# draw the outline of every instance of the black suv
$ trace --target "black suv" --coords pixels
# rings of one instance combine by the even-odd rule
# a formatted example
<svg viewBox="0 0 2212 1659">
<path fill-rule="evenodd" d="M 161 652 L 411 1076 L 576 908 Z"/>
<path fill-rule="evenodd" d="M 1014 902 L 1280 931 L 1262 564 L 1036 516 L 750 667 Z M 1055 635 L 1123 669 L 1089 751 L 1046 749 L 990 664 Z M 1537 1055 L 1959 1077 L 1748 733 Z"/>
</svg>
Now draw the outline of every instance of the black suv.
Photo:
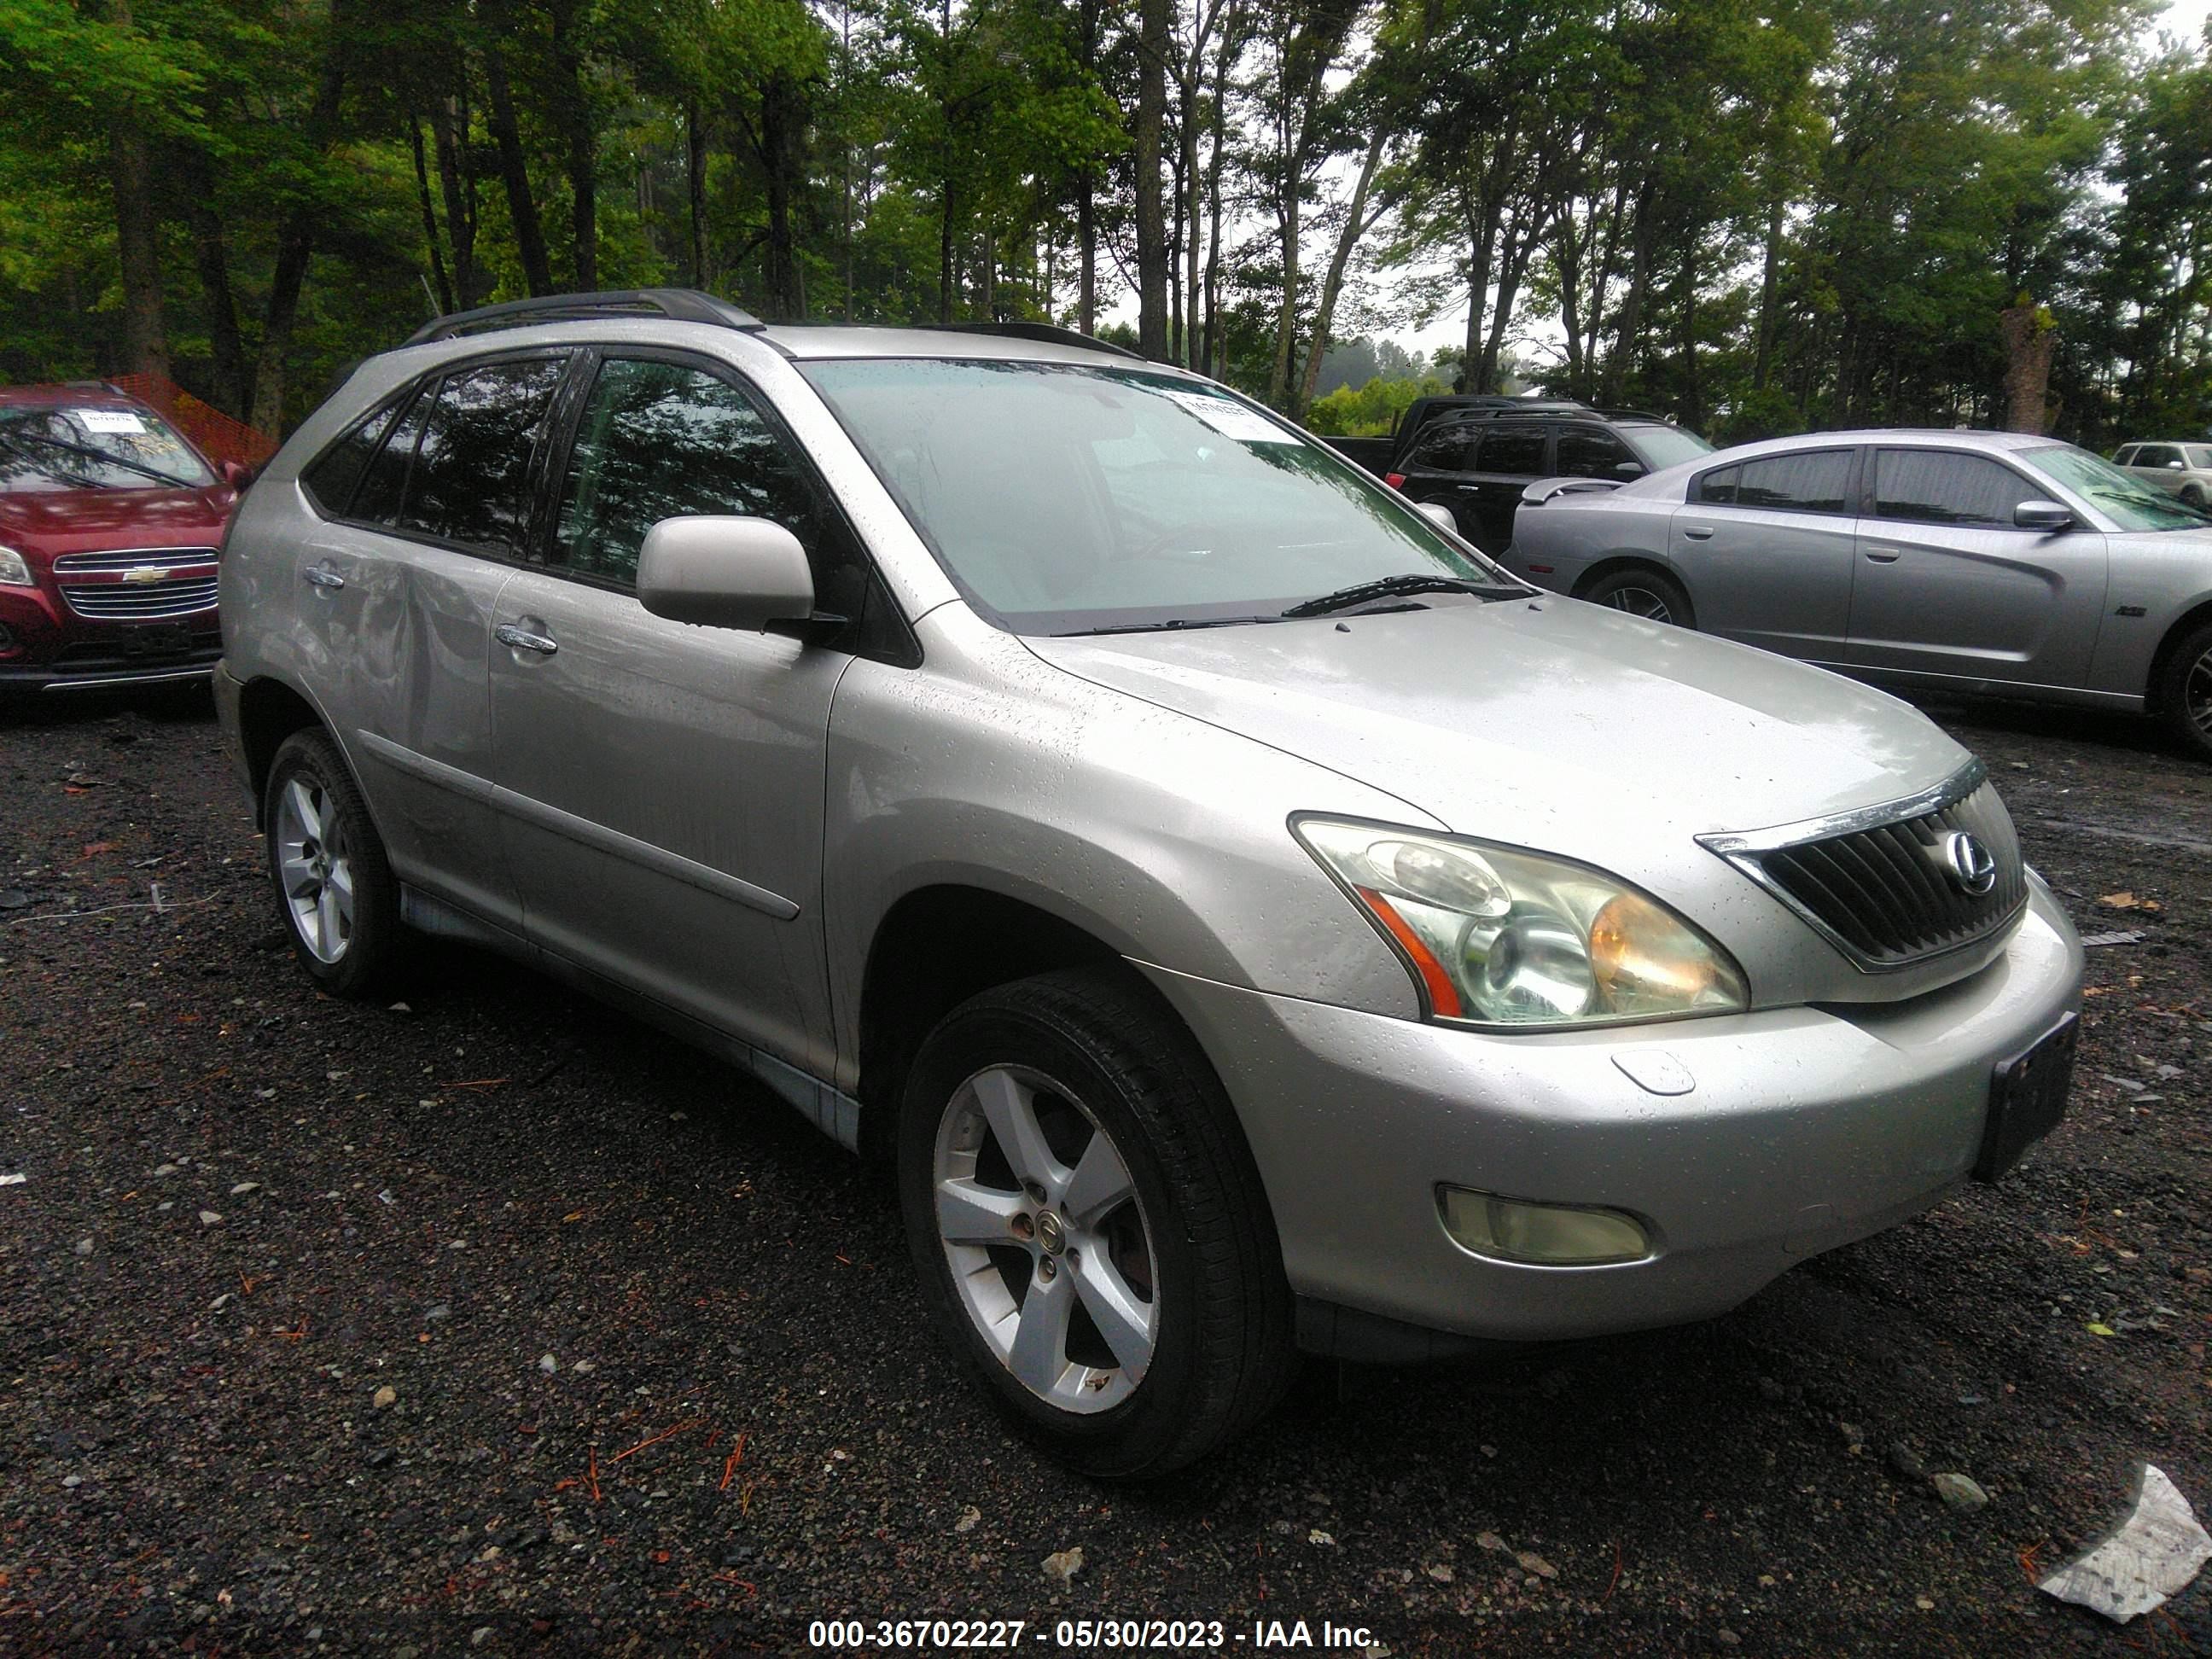
<svg viewBox="0 0 2212 1659">
<path fill-rule="evenodd" d="M 1526 485 L 1538 477 L 1575 477 L 1622 483 L 1711 452 L 1713 445 L 1656 415 L 1625 409 L 1601 410 L 1560 399 L 1519 407 L 1480 407 L 1445 414 L 1421 429 L 1405 453 L 1385 475 L 1385 481 L 1418 502 L 1438 501 L 1449 507 L 1462 533 L 1489 553 L 1501 553 L 1511 542 L 1515 514 Z"/>
</svg>

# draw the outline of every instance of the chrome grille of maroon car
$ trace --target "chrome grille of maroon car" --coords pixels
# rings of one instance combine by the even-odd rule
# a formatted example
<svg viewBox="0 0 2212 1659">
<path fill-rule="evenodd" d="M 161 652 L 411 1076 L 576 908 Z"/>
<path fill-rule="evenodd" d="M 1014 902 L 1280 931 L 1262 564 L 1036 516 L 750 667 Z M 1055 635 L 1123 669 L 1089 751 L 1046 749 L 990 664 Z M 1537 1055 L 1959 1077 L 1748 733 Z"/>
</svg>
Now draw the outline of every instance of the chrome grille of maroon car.
<svg viewBox="0 0 2212 1659">
<path fill-rule="evenodd" d="M 195 547 L 70 554 L 55 558 L 52 569 L 63 597 L 72 611 L 87 618 L 107 620 L 144 620 L 178 617 L 213 610 L 216 603 L 217 573 L 216 548 Z"/>
<path fill-rule="evenodd" d="M 1698 839 L 1773 891 L 1861 967 L 1872 971 L 1896 969 L 1979 942 L 2008 927 L 2026 906 L 2027 878 L 2016 832 L 2001 799 L 1978 762 L 1929 795 L 1820 824 L 1746 836 L 1702 836 Z M 1948 854 L 1953 838 L 1963 834 L 1979 844 L 1994 865 L 1989 890 L 1975 894 L 1952 868 Z"/>
</svg>

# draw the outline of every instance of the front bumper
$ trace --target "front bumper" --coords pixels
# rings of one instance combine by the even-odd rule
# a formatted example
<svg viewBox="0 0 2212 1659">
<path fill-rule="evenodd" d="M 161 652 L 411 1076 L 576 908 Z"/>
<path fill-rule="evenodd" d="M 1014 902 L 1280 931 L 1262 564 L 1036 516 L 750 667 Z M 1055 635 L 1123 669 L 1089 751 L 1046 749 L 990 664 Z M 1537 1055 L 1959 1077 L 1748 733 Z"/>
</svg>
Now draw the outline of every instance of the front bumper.
<svg viewBox="0 0 2212 1659">
<path fill-rule="evenodd" d="M 1902 1003 L 1789 1008 L 1656 1026 L 1497 1036 L 1294 1000 L 1148 968 L 1214 1060 L 1239 1115 L 1270 1200 L 1309 1344 L 1350 1349 L 1326 1334 L 1340 1322 L 1517 1341 L 1576 1338 L 1692 1321 L 1729 1310 L 1803 1257 L 1870 1234 L 1925 1208 L 1969 1175 L 1980 1148 L 1995 1064 L 2027 1048 L 2078 1004 L 2083 959 L 2074 930 L 2042 883 L 2032 881 L 2029 908 L 2002 955 L 1965 981 Z M 1599 1267 L 1523 1266 L 1474 1255 L 1448 1237 L 1437 1211 L 1439 1182 L 1534 1201 L 1627 1210 L 1646 1224 L 1655 1254 L 1637 1262 Z M 1661 1050 L 1694 1080 L 1686 1094 L 1648 1093 L 1613 1063 L 1616 1054 Z"/>
<path fill-rule="evenodd" d="M 79 617 L 45 589 L 10 586 L 0 595 L 0 692 L 69 691 L 205 680 L 221 653 L 220 633 L 215 609 L 143 623 Z"/>
</svg>

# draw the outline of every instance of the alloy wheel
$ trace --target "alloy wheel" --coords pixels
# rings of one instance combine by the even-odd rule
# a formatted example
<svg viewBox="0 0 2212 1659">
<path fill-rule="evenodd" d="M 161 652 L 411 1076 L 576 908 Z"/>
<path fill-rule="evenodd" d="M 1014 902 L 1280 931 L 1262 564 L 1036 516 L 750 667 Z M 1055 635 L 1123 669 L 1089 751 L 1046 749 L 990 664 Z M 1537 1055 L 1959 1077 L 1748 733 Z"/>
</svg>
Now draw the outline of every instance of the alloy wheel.
<svg viewBox="0 0 2212 1659">
<path fill-rule="evenodd" d="M 301 940 L 319 962 L 335 965 L 345 957 L 355 932 L 355 876 L 341 817 L 328 791 L 309 777 L 295 776 L 286 781 L 277 798 L 275 826 L 279 878 L 287 909 Z"/>
<path fill-rule="evenodd" d="M 2200 653 L 2191 665 L 2183 684 L 2183 703 L 2187 720 L 2207 744 L 2212 746 L 2212 649 Z"/>
<path fill-rule="evenodd" d="M 1662 623 L 1671 623 L 1674 620 L 1671 608 L 1665 596 L 1648 587 L 1626 584 L 1605 594 L 1602 603 L 1608 607 L 1620 610 L 1640 618 Z"/>
<path fill-rule="evenodd" d="M 1091 1111 L 1069 1090 L 1029 1068 L 1000 1065 L 977 1072 L 953 1093 L 938 1126 L 932 1175 L 937 1231 L 961 1305 L 987 1348 L 1030 1395 L 1060 1410 L 1084 1415 L 1105 1411 L 1127 1400 L 1146 1377 L 1158 1338 L 1160 1306 L 1152 1231 L 1124 1158 Z"/>
</svg>

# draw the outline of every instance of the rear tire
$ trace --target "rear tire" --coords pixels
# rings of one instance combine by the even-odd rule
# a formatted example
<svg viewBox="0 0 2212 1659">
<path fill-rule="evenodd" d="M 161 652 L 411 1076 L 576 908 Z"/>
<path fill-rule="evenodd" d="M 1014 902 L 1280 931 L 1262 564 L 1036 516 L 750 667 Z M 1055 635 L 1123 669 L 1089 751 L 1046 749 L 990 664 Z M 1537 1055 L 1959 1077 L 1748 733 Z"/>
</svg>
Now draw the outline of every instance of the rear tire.
<svg viewBox="0 0 2212 1659">
<path fill-rule="evenodd" d="M 342 757 L 328 734 L 318 729 L 295 732 L 276 750 L 264 785 L 262 817 L 268 871 L 295 957 L 318 987 L 331 995 L 364 997 L 387 978 L 402 949 L 403 932 L 398 908 L 398 887 L 372 818 Z"/>
<path fill-rule="evenodd" d="M 1115 973 L 1084 969 L 1044 975 L 986 991 L 955 1009 L 925 1040 L 908 1079 L 897 1127 L 896 1180 L 911 1251 L 935 1328 L 1020 1429 L 1076 1469 L 1105 1479 L 1153 1478 L 1188 1464 L 1248 1428 L 1278 1401 L 1293 1370 L 1291 1300 L 1271 1214 L 1231 1108 L 1201 1050 L 1148 989 Z"/>
<path fill-rule="evenodd" d="M 1600 579 L 1577 596 L 1588 602 L 1619 610 L 1643 619 L 1695 630 L 1695 614 L 1687 593 L 1677 580 L 1657 570 L 1640 566 L 1616 570 Z"/>
<path fill-rule="evenodd" d="M 2212 760 L 2212 622 L 2197 625 L 2182 638 L 2165 664 L 2157 689 L 2160 711 L 2169 727 L 2199 760 Z"/>
</svg>

